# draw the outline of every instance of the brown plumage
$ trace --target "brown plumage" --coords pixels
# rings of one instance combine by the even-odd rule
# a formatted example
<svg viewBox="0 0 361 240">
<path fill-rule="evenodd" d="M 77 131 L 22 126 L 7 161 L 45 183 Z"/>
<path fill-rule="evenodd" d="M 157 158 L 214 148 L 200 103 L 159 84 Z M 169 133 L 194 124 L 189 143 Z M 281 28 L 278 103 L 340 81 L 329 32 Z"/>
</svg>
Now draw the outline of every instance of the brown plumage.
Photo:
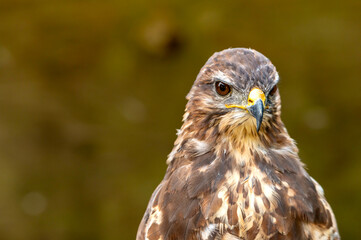
<svg viewBox="0 0 361 240">
<path fill-rule="evenodd" d="M 333 213 L 323 194 L 322 188 L 304 169 L 298 155 L 298 150 L 294 142 L 290 137 L 280 117 L 281 111 L 281 102 L 277 85 L 279 78 L 276 69 L 266 57 L 254 50 L 238 48 L 215 53 L 202 68 L 187 97 L 188 101 L 181 128 L 178 132 L 174 147 L 167 160 L 168 168 L 164 178 L 153 194 L 138 230 L 137 239 L 250 239 L 340 239 Z"/>
</svg>

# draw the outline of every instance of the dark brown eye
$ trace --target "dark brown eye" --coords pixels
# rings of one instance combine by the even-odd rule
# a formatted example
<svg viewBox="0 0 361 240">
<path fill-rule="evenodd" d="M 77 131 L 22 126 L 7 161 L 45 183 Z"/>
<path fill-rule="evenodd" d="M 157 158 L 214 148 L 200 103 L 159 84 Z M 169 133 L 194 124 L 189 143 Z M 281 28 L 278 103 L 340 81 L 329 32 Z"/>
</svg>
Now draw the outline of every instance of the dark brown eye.
<svg viewBox="0 0 361 240">
<path fill-rule="evenodd" d="M 269 93 L 270 96 L 273 96 L 276 92 L 278 88 L 276 84 L 271 90 Z"/>
<path fill-rule="evenodd" d="M 224 96 L 228 94 L 229 94 L 230 90 L 231 90 L 230 86 L 222 82 L 219 81 L 215 83 L 216 90 L 219 95 Z"/>
</svg>

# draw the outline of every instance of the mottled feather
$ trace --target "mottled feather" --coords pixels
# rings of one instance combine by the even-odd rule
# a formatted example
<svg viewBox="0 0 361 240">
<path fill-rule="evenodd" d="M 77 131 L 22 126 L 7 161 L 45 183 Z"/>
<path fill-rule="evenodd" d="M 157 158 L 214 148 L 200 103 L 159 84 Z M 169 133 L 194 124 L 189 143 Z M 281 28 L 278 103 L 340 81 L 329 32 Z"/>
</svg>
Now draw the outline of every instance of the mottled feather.
<svg viewBox="0 0 361 240">
<path fill-rule="evenodd" d="M 294 142 L 290 137 L 280 117 L 281 111 L 281 102 L 279 92 L 274 86 L 278 83 L 279 79 L 276 69 L 266 57 L 254 50 L 238 48 L 215 53 L 202 68 L 187 97 L 187 103 L 182 125 L 172 151 L 167 158 L 168 168 L 164 178 L 153 194 L 138 230 L 137 239 L 250 239 L 340 239 L 334 215 L 324 196 L 323 190 L 317 182 L 307 174 L 298 155 L 298 150 Z M 266 106 L 260 131 L 256 132 L 255 121 L 247 112 L 240 109 L 226 109 L 225 104 L 247 104 L 247 96 L 254 86 L 266 93 Z M 232 93 L 227 97 L 221 97 L 214 91 L 214 83 L 220 81 L 232 85 Z"/>
</svg>

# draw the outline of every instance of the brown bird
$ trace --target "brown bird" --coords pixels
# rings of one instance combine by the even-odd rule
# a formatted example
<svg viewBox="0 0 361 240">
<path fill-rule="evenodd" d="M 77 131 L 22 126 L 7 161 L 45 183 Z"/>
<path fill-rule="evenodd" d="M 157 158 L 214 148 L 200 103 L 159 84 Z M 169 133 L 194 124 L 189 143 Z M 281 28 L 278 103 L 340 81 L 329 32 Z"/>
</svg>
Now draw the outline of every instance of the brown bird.
<svg viewBox="0 0 361 240">
<path fill-rule="evenodd" d="M 251 49 L 235 48 L 215 53 L 202 68 L 187 97 L 188 101 L 183 119 L 183 124 L 167 161 L 168 167 L 164 178 L 153 194 L 138 230 L 137 240 L 150 239 L 240 239 L 244 240 L 259 239 L 340 239 L 334 215 L 324 196 L 322 187 L 306 172 L 298 155 L 298 150 L 293 139 L 289 136 L 281 118 L 281 102 L 278 87 L 279 76 L 271 61 L 257 51 Z"/>
</svg>

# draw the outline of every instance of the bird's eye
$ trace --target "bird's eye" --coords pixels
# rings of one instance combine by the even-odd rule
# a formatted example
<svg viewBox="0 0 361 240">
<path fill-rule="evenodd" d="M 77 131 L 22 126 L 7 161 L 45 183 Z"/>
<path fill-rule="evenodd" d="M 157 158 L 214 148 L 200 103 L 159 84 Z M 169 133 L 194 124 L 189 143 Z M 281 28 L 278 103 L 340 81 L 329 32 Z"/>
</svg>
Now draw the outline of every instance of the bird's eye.
<svg viewBox="0 0 361 240">
<path fill-rule="evenodd" d="M 215 83 L 215 87 L 218 94 L 222 96 L 225 96 L 230 93 L 231 89 L 230 86 L 222 82 L 219 81 Z"/>
<path fill-rule="evenodd" d="M 271 90 L 269 93 L 270 96 L 273 96 L 276 92 L 278 88 L 276 84 Z"/>
</svg>

